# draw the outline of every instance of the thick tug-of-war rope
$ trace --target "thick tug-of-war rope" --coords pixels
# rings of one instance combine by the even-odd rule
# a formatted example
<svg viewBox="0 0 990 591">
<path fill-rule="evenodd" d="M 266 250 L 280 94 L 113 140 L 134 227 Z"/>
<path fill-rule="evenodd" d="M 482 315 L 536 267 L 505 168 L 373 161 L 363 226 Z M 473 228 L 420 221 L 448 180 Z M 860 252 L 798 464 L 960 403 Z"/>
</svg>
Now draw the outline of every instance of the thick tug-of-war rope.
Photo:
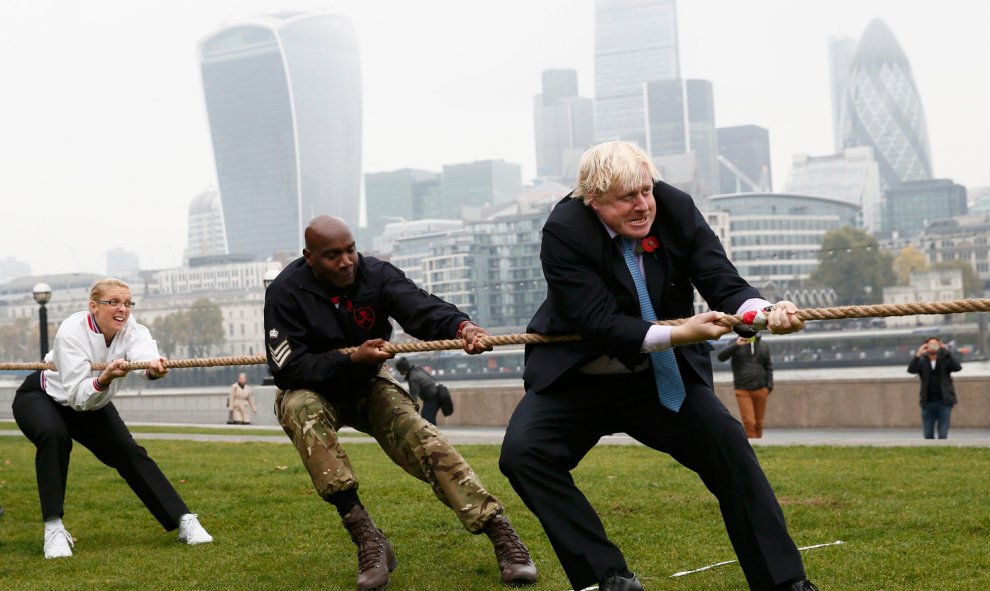
<svg viewBox="0 0 990 591">
<path fill-rule="evenodd" d="M 900 304 L 887 304 L 799 309 L 794 315 L 801 321 L 918 315 L 947 314 L 990 311 L 990 299 L 968 299 L 940 302 L 916 302 Z M 479 339 L 483 346 L 493 346 L 554 343 L 581 340 L 579 335 L 566 335 L 550 336 L 531 333 L 487 336 Z M 208 367 L 267 364 L 265 355 L 167 360 L 164 366 L 172 368 Z M 463 341 L 459 339 L 400 343 L 386 343 L 380 349 L 393 354 L 462 349 Z M 717 322 L 721 325 L 730 328 L 742 324 L 762 329 L 765 325 L 765 315 L 768 310 L 738 315 L 725 315 Z M 23 370 L 56 369 L 52 363 L 35 362 L 31 363 L 0 363 L 0 370 Z M 148 369 L 150 362 L 128 362 L 121 367 L 126 370 Z M 656 321 L 658 325 L 675 326 L 685 323 L 687 319 Z M 344 354 L 355 352 L 358 347 L 348 347 L 335 350 Z M 92 363 L 92 370 L 104 370 L 107 363 Z"/>
</svg>

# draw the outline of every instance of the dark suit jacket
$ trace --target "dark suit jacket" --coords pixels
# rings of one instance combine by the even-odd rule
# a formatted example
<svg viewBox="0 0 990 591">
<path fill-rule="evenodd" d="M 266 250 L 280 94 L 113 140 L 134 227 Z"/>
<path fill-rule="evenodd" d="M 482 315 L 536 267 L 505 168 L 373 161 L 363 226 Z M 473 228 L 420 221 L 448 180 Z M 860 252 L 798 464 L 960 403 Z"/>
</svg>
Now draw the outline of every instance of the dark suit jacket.
<svg viewBox="0 0 990 591">
<path fill-rule="evenodd" d="M 943 403 L 949 406 L 954 406 L 957 400 L 951 373 L 962 370 L 961 364 L 955 354 L 943 348 L 936 355 L 936 364 L 934 371 L 938 374 Z M 918 374 L 920 379 L 920 405 L 924 406 L 928 401 L 928 391 L 933 372 L 928 354 L 921 357 L 913 356 L 908 367 L 908 373 Z"/>
<path fill-rule="evenodd" d="M 645 359 L 639 351 L 651 323 L 642 320 L 634 283 L 621 252 L 594 211 L 569 195 L 556 205 L 543 228 L 541 260 L 548 287 L 548 296 L 529 324 L 527 331 L 549 335 L 580 334 L 582 341 L 527 346 L 524 379 L 527 388 L 540 393 L 562 377 L 603 354 L 611 355 L 631 369 Z M 747 299 L 761 297 L 758 291 L 741 278 L 726 256 L 720 242 L 688 195 L 662 182 L 657 182 L 653 191 L 657 204 L 657 215 L 650 234 L 659 240 L 660 246 L 652 253 L 643 253 L 646 283 L 653 305 L 660 320 L 694 316 L 692 283 L 712 309 L 734 314 Z M 674 348 L 679 368 L 686 387 L 693 383 L 712 387 L 710 345 L 704 343 Z"/>
</svg>

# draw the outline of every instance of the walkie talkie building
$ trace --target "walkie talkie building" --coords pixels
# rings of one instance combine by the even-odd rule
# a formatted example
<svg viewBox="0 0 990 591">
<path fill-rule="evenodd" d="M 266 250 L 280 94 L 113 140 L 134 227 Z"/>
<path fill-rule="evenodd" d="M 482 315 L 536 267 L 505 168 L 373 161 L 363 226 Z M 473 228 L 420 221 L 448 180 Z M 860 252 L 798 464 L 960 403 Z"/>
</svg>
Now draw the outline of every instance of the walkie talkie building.
<svg viewBox="0 0 990 591">
<path fill-rule="evenodd" d="M 275 251 L 300 251 L 304 225 L 317 214 L 338 215 L 356 228 L 359 222 L 362 129 L 360 60 L 356 32 L 349 18 L 325 14 L 282 12 L 232 23 L 200 42 L 201 70 L 229 252 L 267 258 Z"/>
</svg>

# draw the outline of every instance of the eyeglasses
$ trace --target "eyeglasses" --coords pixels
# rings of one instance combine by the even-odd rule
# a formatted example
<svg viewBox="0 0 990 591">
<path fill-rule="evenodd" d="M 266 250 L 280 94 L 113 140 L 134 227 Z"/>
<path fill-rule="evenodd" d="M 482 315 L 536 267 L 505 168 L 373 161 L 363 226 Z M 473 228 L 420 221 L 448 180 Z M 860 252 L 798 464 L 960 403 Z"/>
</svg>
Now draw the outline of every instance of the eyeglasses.
<svg viewBox="0 0 990 591">
<path fill-rule="evenodd" d="M 97 303 L 107 305 L 113 308 L 116 308 L 122 305 L 129 309 L 133 308 L 137 304 L 132 301 L 123 301 L 115 299 L 110 300 L 93 300 Z"/>
</svg>

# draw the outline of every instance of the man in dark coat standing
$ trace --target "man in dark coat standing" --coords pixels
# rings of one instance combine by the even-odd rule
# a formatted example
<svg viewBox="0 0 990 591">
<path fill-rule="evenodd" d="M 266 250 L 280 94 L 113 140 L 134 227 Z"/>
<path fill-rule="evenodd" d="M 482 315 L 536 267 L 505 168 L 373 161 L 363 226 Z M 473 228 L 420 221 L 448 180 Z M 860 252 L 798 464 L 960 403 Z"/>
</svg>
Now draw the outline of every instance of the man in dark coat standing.
<svg viewBox="0 0 990 591">
<path fill-rule="evenodd" d="M 950 428 L 951 412 L 957 401 L 951 373 L 962 370 L 961 363 L 955 354 L 946 347 L 938 337 L 929 337 L 919 348 L 910 362 L 907 371 L 920 377 L 920 403 L 924 438 L 931 439 L 935 438 L 936 426 L 939 439 L 946 439 Z"/>
<path fill-rule="evenodd" d="M 438 388 L 438 382 L 422 367 L 411 364 L 404 356 L 396 359 L 395 368 L 405 379 L 409 387 L 410 396 L 415 400 L 421 400 L 421 416 L 433 425 L 436 425 L 436 419 L 440 404 L 440 398 Z"/>
<path fill-rule="evenodd" d="M 667 453 L 697 473 L 718 500 L 728 533 L 752 590 L 815 591 L 814 585 L 807 580 L 799 552 L 787 532 L 783 514 L 741 426 L 714 395 L 708 341 L 729 332 L 716 322 L 725 312 L 742 313 L 765 310 L 770 304 L 734 270 L 717 238 L 688 195 L 661 182 L 655 166 L 641 149 L 626 142 L 608 142 L 588 150 L 580 161 L 577 190 L 556 205 L 543 228 L 541 258 L 549 295 L 529 324 L 528 331 L 547 335 L 580 334 L 581 341 L 526 346 L 525 393 L 508 424 L 499 465 L 523 500 L 539 519 L 574 590 L 597 584 L 602 591 L 635 591 L 643 588 L 618 549 L 608 538 L 598 516 L 569 473 L 604 434 L 624 432 L 651 448 Z M 803 327 L 791 302 L 780 302 L 766 313 L 767 326 L 775 333 L 793 332 Z M 698 289 L 713 311 L 693 316 L 693 287 Z M 657 325 L 651 320 L 691 317 L 676 327 Z M 663 524 L 662 518 L 642 525 L 648 532 Z"/>
<path fill-rule="evenodd" d="M 762 438 L 767 400 L 773 389 L 773 373 L 771 353 L 768 346 L 759 335 L 748 338 L 737 337 L 735 341 L 725 346 L 717 355 L 718 360 L 723 362 L 731 358 L 731 365 L 735 394 L 742 422 L 748 438 Z"/>
</svg>

